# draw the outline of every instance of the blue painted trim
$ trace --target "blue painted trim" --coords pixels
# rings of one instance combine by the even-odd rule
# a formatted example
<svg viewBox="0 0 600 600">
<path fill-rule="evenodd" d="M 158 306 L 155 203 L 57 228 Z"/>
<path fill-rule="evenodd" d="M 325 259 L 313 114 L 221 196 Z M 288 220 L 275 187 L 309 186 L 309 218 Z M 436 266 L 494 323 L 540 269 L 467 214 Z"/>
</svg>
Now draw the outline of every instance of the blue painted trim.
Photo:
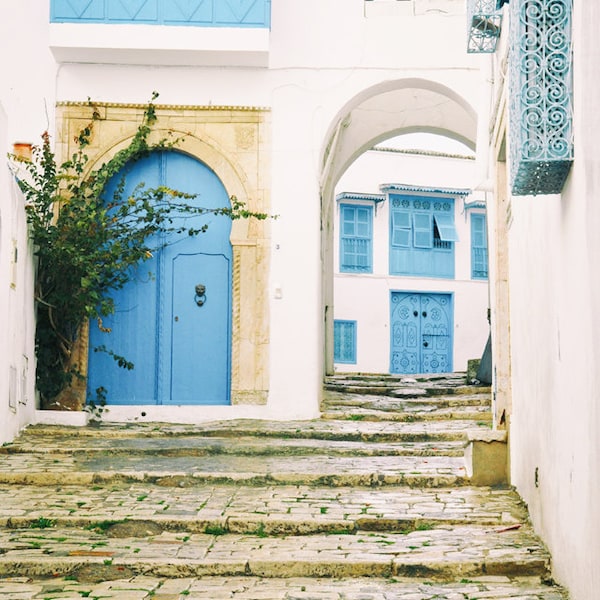
<svg viewBox="0 0 600 600">
<path fill-rule="evenodd" d="M 271 20 L 271 0 L 248 0 L 239 13 L 239 7 L 234 7 L 225 0 L 207 0 L 183 7 L 172 0 L 128 0 L 126 4 L 112 0 L 50 0 L 50 22 L 55 23 L 137 24 L 172 26 L 255 28 L 270 28 Z"/>
<path fill-rule="evenodd" d="M 467 196 L 472 193 L 472 190 L 464 188 L 441 188 L 403 184 L 386 183 L 379 186 L 379 189 L 384 192 L 398 191 L 409 192 L 428 193 L 440 195 L 440 194 L 454 196 Z"/>
<path fill-rule="evenodd" d="M 345 364 L 356 364 L 357 360 L 357 321 L 353 320 L 334 320 L 334 363 Z"/>
<path fill-rule="evenodd" d="M 350 200 L 367 201 L 371 201 L 377 204 L 386 200 L 386 194 L 372 194 L 362 193 L 346 192 L 342 192 L 336 196 L 336 201 Z"/>
</svg>

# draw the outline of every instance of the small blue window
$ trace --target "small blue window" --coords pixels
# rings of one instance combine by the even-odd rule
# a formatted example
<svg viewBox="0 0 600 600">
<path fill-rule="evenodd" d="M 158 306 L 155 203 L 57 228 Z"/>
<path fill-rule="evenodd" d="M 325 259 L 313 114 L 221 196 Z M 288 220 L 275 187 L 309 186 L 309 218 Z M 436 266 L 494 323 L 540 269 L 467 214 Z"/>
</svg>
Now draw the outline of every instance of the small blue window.
<svg viewBox="0 0 600 600">
<path fill-rule="evenodd" d="M 340 205 L 341 226 L 340 245 L 340 272 L 372 273 L 372 207 L 356 205 Z"/>
<path fill-rule="evenodd" d="M 473 279 L 488 279 L 488 250 L 487 239 L 486 216 L 483 214 L 474 214 L 471 215 L 471 275 Z"/>
<path fill-rule="evenodd" d="M 356 364 L 356 321 L 346 320 L 334 320 L 334 363 Z"/>
</svg>

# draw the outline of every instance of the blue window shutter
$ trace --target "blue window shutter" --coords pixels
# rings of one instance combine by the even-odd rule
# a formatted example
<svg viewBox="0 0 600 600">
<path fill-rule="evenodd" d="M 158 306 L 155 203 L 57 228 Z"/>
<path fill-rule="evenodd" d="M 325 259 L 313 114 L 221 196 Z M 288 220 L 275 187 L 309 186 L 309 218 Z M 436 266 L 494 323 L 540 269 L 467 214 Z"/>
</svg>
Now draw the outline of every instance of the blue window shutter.
<svg viewBox="0 0 600 600">
<path fill-rule="evenodd" d="M 408 248 L 411 246 L 411 229 L 412 231 L 410 213 L 406 211 L 393 210 L 392 213 L 392 229 L 391 242 L 392 246 Z"/>
<path fill-rule="evenodd" d="M 414 235 L 414 248 L 432 248 L 433 244 L 433 236 L 432 215 L 425 213 L 413 213 Z"/>
<path fill-rule="evenodd" d="M 434 214 L 435 223 L 436 223 L 441 241 L 455 242 L 459 241 L 459 239 L 455 228 L 453 215 L 447 214 Z"/>
<path fill-rule="evenodd" d="M 340 272 L 372 272 L 372 207 L 352 205 L 341 205 L 340 262 Z"/>
<path fill-rule="evenodd" d="M 488 279 L 488 254 L 486 224 L 486 216 L 482 214 L 471 214 L 471 275 L 473 279 Z"/>
<path fill-rule="evenodd" d="M 356 364 L 356 321 L 340 320 L 334 320 L 334 362 L 339 363 L 352 364 Z"/>
</svg>

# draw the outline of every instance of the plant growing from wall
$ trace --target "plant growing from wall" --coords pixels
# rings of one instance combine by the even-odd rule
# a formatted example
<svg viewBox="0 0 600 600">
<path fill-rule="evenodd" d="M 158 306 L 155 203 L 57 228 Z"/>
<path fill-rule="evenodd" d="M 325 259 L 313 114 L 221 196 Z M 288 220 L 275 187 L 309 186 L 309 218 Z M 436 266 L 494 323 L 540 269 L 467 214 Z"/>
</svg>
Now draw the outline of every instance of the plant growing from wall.
<svg viewBox="0 0 600 600">
<path fill-rule="evenodd" d="M 189 202 L 194 196 L 165 186 L 149 188 L 140 183 L 130 195 L 124 195 L 125 181 L 121 177 L 111 198 L 104 197 L 107 184 L 120 173 L 125 165 L 146 156 L 152 151 L 173 149 L 182 140 L 167 137 L 152 143 L 149 138 L 157 119 L 154 101 L 159 94 L 153 93 L 139 126 L 129 145 L 99 167 L 90 169 L 87 152 L 99 114 L 91 102 L 92 120 L 77 134 L 75 151 L 69 159 L 59 164 L 51 147 L 49 133 L 43 133 L 41 145 L 33 148 L 31 161 L 11 155 L 19 183 L 26 200 L 26 212 L 37 261 L 35 294 L 36 306 L 36 382 L 43 407 L 48 407 L 80 374 L 73 360 L 73 351 L 82 327 L 90 319 L 96 319 L 102 329 L 102 319 L 116 310 L 111 293 L 121 288 L 129 281 L 135 265 L 150 258 L 168 234 L 185 233 L 194 236 L 205 232 L 207 226 L 194 227 L 184 218 L 204 214 L 225 215 L 232 219 L 249 218 L 266 219 L 268 215 L 248 210 L 243 203 L 231 196 L 231 207 L 212 209 L 192 206 Z M 126 357 L 115 354 L 105 347 L 95 349 L 108 352 L 122 368 L 134 368 Z"/>
</svg>

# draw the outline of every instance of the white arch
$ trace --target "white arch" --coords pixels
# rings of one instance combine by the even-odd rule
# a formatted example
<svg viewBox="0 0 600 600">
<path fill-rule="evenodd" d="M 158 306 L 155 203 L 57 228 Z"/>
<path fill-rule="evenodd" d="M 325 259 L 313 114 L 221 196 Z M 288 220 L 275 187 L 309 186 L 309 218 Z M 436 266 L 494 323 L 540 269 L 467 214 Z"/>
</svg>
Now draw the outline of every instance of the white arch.
<svg viewBox="0 0 600 600">
<path fill-rule="evenodd" d="M 475 109 L 459 94 L 447 86 L 435 81 L 421 78 L 407 78 L 399 80 L 385 81 L 362 91 L 341 107 L 329 128 L 321 154 L 321 181 L 323 191 L 333 187 L 341 175 L 360 154 L 382 140 L 402 133 L 425 132 L 440 134 L 461 142 L 474 150 L 476 144 L 477 128 L 477 115 Z"/>
</svg>

